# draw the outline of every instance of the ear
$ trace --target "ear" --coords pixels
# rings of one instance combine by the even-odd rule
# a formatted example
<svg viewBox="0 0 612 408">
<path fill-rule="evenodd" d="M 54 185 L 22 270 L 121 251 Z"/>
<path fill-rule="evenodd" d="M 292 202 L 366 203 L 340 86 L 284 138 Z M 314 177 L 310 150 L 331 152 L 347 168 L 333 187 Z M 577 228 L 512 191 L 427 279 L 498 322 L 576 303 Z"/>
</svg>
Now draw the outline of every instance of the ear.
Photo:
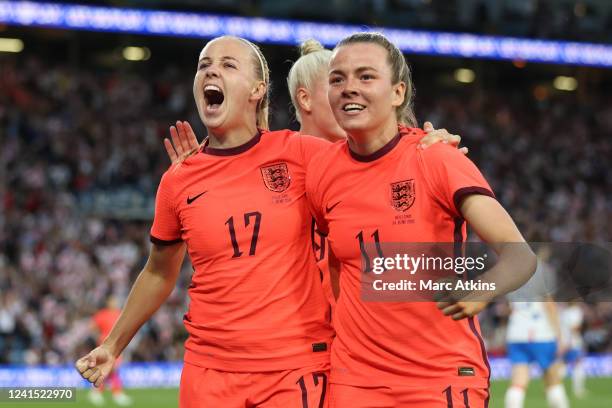
<svg viewBox="0 0 612 408">
<path fill-rule="evenodd" d="M 255 85 L 251 92 L 250 100 L 259 101 L 261 101 L 264 97 L 266 93 L 267 89 L 266 83 L 262 81 L 258 81 Z"/>
<path fill-rule="evenodd" d="M 311 99 L 310 94 L 305 88 L 301 87 L 300 86 L 297 90 L 296 97 L 296 101 L 299 109 L 300 109 L 308 113 L 312 112 Z"/>
<path fill-rule="evenodd" d="M 393 86 L 393 93 L 392 106 L 396 107 L 400 106 L 404 102 L 406 90 L 406 85 L 404 82 L 400 81 L 399 83 Z"/>
</svg>

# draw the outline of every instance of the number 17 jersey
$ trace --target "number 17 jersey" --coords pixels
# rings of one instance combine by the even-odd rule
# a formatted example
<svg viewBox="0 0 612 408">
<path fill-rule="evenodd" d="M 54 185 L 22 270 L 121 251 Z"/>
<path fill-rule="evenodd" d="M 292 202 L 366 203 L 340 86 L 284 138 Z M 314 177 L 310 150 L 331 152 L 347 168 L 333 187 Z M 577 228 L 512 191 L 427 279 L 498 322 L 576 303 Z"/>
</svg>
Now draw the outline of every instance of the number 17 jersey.
<svg viewBox="0 0 612 408">
<path fill-rule="evenodd" d="M 330 144 L 322 140 L 288 131 L 260 132 L 244 145 L 229 149 L 215 149 L 207 146 L 178 166 L 172 166 L 163 176 L 158 190 L 151 239 L 156 244 L 186 243 L 194 270 L 189 290 L 190 304 L 183 321 L 190 336 L 185 345 L 185 361 L 203 367 L 227 371 L 246 372 L 278 371 L 308 366 L 328 361 L 330 344 L 333 332 L 329 323 L 329 305 L 323 294 L 318 270 L 311 246 L 311 217 L 305 198 L 305 170 L 310 156 Z"/>
</svg>

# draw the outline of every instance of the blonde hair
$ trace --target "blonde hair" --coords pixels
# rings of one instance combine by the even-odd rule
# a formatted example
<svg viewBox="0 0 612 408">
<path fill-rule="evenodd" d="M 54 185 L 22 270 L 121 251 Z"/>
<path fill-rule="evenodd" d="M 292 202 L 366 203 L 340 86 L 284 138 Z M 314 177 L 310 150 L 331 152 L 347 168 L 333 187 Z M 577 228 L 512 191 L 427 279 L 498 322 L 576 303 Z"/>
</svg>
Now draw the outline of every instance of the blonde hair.
<svg viewBox="0 0 612 408">
<path fill-rule="evenodd" d="M 267 61 L 260 48 L 249 40 L 239 37 L 229 36 L 238 39 L 250 46 L 254 53 L 253 65 L 255 66 L 255 73 L 257 78 L 265 83 L 266 91 L 262 99 L 258 103 L 256 110 L 256 124 L 259 129 L 269 130 L 269 104 L 271 88 L 270 77 L 270 72 Z"/>
<path fill-rule="evenodd" d="M 399 123 L 412 127 L 417 127 L 418 123 L 415 116 L 413 108 L 414 88 L 411 77 L 411 71 L 401 51 L 382 34 L 377 32 L 360 32 L 351 35 L 343 39 L 336 45 L 335 50 L 344 45 L 359 43 L 374 43 L 384 48 L 387 52 L 387 61 L 391 67 L 392 75 L 392 84 L 396 84 L 400 82 L 404 82 L 406 86 L 406 91 L 404 100 L 400 106 L 396 107 L 396 116 Z"/>
<path fill-rule="evenodd" d="M 291 101 L 294 107 L 297 121 L 301 123 L 301 119 L 299 111 L 299 106 L 296 99 L 297 89 L 303 87 L 309 90 L 312 89 L 313 84 L 317 76 L 321 74 L 328 66 L 332 55 L 332 51 L 324 48 L 319 42 L 313 39 L 309 39 L 300 44 L 300 58 L 294 63 L 289 72 L 287 80 Z"/>
</svg>

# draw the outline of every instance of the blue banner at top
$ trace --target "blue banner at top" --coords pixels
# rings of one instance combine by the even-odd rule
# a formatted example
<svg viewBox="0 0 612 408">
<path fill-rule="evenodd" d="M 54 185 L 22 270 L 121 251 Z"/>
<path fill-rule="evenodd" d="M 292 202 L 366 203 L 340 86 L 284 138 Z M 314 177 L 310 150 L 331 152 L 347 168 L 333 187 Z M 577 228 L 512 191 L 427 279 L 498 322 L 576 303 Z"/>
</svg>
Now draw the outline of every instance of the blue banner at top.
<svg viewBox="0 0 612 408">
<path fill-rule="evenodd" d="M 0 1 L 0 22 L 12 25 L 153 35 L 176 36 L 208 39 L 223 35 L 234 35 L 265 44 L 296 45 L 308 38 L 315 38 L 325 45 L 332 47 L 346 36 L 357 31 L 376 30 L 384 33 L 405 53 L 471 58 L 480 58 L 527 61 L 545 63 L 612 67 L 612 46 L 601 44 L 554 41 L 455 33 L 448 33 L 324 23 L 217 15 L 213 14 L 102 7 L 21 1 Z"/>
</svg>

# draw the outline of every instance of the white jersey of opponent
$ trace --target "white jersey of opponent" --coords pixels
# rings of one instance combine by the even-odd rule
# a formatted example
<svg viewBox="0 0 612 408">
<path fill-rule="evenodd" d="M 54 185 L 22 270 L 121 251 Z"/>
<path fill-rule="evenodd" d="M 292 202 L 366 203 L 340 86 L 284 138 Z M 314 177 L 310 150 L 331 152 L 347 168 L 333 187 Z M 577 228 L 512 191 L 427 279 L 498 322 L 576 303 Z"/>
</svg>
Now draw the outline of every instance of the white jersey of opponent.
<svg viewBox="0 0 612 408">
<path fill-rule="evenodd" d="M 547 342 L 556 341 L 556 335 L 547 312 L 545 300 L 547 295 L 554 286 L 554 280 L 551 268 L 546 263 L 538 262 L 538 266 L 532 278 L 522 287 L 516 291 L 508 294 L 508 298 L 511 302 L 512 309 L 508 324 L 506 339 L 508 343 Z"/>
<path fill-rule="evenodd" d="M 583 341 L 579 331 L 584 317 L 582 309 L 578 304 L 566 306 L 561 312 L 560 317 L 561 332 L 565 342 L 570 349 L 582 349 L 583 345 Z"/>
<path fill-rule="evenodd" d="M 546 311 L 546 304 L 543 302 L 511 302 L 512 311 L 509 320 L 507 332 L 507 343 L 548 342 L 556 341 L 556 336 L 548 315 Z"/>
</svg>

